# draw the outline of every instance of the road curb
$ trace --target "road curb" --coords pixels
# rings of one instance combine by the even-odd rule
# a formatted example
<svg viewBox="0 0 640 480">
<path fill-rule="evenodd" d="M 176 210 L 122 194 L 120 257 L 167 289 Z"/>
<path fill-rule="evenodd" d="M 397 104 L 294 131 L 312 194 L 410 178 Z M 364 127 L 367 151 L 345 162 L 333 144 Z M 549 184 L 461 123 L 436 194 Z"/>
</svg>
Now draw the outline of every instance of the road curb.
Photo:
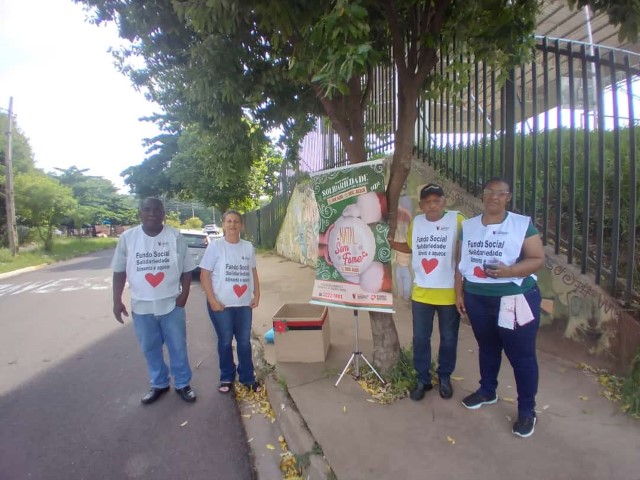
<svg viewBox="0 0 640 480">
<path fill-rule="evenodd" d="M 40 269 L 48 265 L 49 264 L 42 264 L 35 266 L 27 267 L 9 272 L 1 273 L 0 275 L 0 279 L 2 279 L 11 277 L 24 273 L 26 273 Z"/>
<path fill-rule="evenodd" d="M 263 381 L 266 387 L 267 396 L 275 415 L 275 427 L 282 432 L 290 451 L 299 457 L 306 459 L 301 463 L 303 467 L 303 477 L 308 480 L 335 480 L 335 475 L 323 454 L 320 446 L 313 436 L 292 398 L 278 380 L 277 367 L 267 363 L 264 359 L 264 353 L 263 346 L 260 340 L 255 340 L 255 346 L 257 347 L 258 369 L 263 375 Z M 258 480 L 267 480 L 261 476 L 258 471 Z"/>
</svg>

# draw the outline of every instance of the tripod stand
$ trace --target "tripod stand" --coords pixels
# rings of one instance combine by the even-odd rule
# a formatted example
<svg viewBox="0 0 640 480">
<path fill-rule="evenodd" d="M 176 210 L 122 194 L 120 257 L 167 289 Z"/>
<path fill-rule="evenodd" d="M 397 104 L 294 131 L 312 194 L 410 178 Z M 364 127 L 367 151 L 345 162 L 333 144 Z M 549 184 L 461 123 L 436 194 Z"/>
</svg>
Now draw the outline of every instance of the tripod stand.
<svg viewBox="0 0 640 480">
<path fill-rule="evenodd" d="M 359 361 L 360 356 L 384 385 L 386 383 L 372 365 L 362 353 L 359 349 L 359 341 L 358 334 L 359 330 L 358 323 L 358 310 L 354 309 L 353 313 L 354 317 L 355 333 L 355 345 L 354 350 L 337 381 L 335 384 L 336 388 L 347 371 L 352 362 L 354 363 L 355 371 L 355 376 L 358 380 L 360 378 Z"/>
</svg>

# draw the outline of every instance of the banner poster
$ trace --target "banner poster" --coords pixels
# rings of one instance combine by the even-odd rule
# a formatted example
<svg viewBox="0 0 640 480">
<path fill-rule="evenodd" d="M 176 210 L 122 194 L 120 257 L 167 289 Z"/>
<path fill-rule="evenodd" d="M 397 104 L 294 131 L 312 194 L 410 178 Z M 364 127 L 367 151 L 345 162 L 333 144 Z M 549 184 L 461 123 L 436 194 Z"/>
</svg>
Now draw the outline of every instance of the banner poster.
<svg viewBox="0 0 640 480">
<path fill-rule="evenodd" d="M 384 159 L 315 173 L 312 177 L 314 192 L 319 212 L 319 243 L 315 282 L 310 303 L 354 309 L 393 312 L 393 303 L 391 261 L 391 251 L 387 239 L 388 229 L 384 174 Z"/>
</svg>

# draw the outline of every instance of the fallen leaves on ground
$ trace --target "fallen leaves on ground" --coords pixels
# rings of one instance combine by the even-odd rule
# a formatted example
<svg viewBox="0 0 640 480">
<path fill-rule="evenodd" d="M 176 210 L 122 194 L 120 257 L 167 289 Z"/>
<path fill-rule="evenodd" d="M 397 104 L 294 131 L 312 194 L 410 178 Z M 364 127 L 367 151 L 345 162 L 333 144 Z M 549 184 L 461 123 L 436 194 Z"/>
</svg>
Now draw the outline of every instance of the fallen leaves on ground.
<svg viewBox="0 0 640 480">
<path fill-rule="evenodd" d="M 251 410 L 251 414 L 261 414 L 272 423 L 275 421 L 275 414 L 268 399 L 265 385 L 262 385 L 261 392 L 256 392 L 249 388 L 237 382 L 234 387 L 236 400 L 244 404 L 244 406 Z M 246 413 L 242 415 L 245 418 L 251 418 L 250 414 Z"/>
<path fill-rule="evenodd" d="M 235 398 L 241 407 L 251 410 L 252 414 L 260 414 L 267 418 L 271 423 L 275 422 L 275 413 L 267 397 L 266 386 L 262 383 L 262 388 L 260 392 L 256 392 L 251 389 L 241 384 L 236 382 L 234 386 Z M 282 480 L 304 480 L 301 469 L 298 464 L 296 456 L 288 450 L 288 446 L 284 437 L 281 434 L 278 438 L 278 442 L 281 448 L 279 467 L 283 475 Z M 276 446 L 270 443 L 265 445 L 268 450 L 276 450 Z M 253 415 L 243 412 L 242 417 L 249 419 Z M 285 410 L 285 404 L 280 405 L 281 410 Z M 249 438 L 248 443 L 252 442 L 254 438 Z"/>
<path fill-rule="evenodd" d="M 589 376 L 596 376 L 598 382 L 604 389 L 600 391 L 600 395 L 614 402 L 619 402 L 621 399 L 621 391 L 624 379 L 615 375 L 611 374 L 605 370 L 593 367 L 585 363 L 580 363 L 576 366 Z"/>
<path fill-rule="evenodd" d="M 361 388 L 371 396 L 371 400 L 382 405 L 389 404 L 401 397 L 393 393 L 390 388 L 391 384 L 383 384 L 376 378 L 372 378 L 368 379 L 361 376 L 357 381 Z"/>
<path fill-rule="evenodd" d="M 280 455 L 280 469 L 283 475 L 283 480 L 303 480 L 301 468 L 299 467 L 296 456 L 289 450 L 285 439 L 281 434 L 278 439 L 282 452 Z"/>
</svg>

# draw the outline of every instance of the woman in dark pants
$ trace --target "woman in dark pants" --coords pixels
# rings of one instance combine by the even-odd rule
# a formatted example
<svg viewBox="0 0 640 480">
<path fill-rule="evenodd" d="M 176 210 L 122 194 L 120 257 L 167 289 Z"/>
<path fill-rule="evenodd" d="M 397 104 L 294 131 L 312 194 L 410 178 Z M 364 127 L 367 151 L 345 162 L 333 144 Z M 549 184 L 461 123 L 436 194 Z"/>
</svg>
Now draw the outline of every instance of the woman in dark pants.
<svg viewBox="0 0 640 480">
<path fill-rule="evenodd" d="M 210 243 L 200 263 L 201 272 L 200 280 L 207 299 L 207 310 L 218 338 L 218 350 L 220 370 L 220 383 L 218 389 L 220 393 L 226 394 L 232 391 L 237 372 L 240 383 L 258 392 L 262 387 L 256 380 L 252 356 L 251 341 L 252 309 L 257 308 L 260 297 L 260 288 L 254 247 L 251 243 L 240 238 L 243 227 L 243 219 L 241 214 L 234 210 L 228 210 L 222 217 L 224 236 Z M 237 370 L 234 361 L 232 341 L 236 338 L 238 363 Z"/>
<path fill-rule="evenodd" d="M 536 337 L 539 326 L 541 298 L 534 273 L 541 268 L 544 262 L 544 252 L 540 236 L 530 218 L 510 212 L 506 208 L 511 198 L 510 186 L 504 179 L 494 178 L 486 183 L 483 193 L 484 213 L 463 222 L 460 261 L 456 278 L 456 304 L 460 313 L 468 315 L 479 347 L 480 388 L 462 401 L 465 408 L 474 409 L 497 402 L 497 381 L 503 349 L 513 368 L 518 392 L 518 420 L 514 423 L 512 433 L 527 438 L 533 434 L 536 421 L 535 401 L 538 385 L 538 368 L 536 354 Z"/>
</svg>

